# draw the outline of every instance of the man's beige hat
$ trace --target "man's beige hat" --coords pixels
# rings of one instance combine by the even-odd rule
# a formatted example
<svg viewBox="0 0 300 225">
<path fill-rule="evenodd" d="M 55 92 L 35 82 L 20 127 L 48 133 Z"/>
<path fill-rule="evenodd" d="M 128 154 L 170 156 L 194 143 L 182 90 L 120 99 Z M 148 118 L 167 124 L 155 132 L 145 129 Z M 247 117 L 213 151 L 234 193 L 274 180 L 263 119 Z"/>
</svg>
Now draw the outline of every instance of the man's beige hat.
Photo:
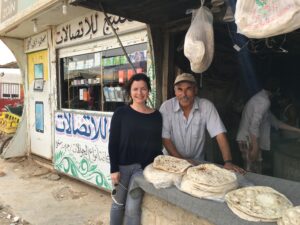
<svg viewBox="0 0 300 225">
<path fill-rule="evenodd" d="M 178 75 L 175 80 L 174 83 L 174 85 L 178 84 L 180 82 L 184 82 L 182 81 L 189 82 L 197 84 L 196 83 L 195 77 L 191 74 L 187 73 L 183 73 L 179 75 Z"/>
</svg>

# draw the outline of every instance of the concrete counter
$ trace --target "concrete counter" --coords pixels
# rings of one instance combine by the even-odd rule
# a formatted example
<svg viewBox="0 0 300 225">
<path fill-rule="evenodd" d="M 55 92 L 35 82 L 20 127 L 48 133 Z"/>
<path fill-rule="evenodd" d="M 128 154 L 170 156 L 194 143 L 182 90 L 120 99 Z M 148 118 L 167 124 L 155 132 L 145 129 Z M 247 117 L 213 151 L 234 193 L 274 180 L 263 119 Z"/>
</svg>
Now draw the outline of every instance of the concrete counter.
<svg viewBox="0 0 300 225">
<path fill-rule="evenodd" d="M 175 187 L 168 188 L 164 189 L 155 189 L 153 185 L 149 183 L 142 177 L 137 177 L 135 180 L 137 186 L 141 187 L 146 193 L 147 199 L 149 199 L 149 195 L 155 198 L 160 199 L 195 215 L 204 221 L 204 222 L 200 224 L 210 224 L 209 223 L 217 225 L 274 225 L 277 223 L 253 222 L 247 221 L 239 218 L 239 217 L 232 213 L 225 203 L 202 199 L 197 198 L 180 191 Z M 258 186 L 267 186 L 271 187 L 285 195 L 295 205 L 300 205 L 300 183 L 292 181 L 256 174 L 251 173 L 247 173 L 245 177 L 248 181 Z M 165 205 L 164 207 L 160 207 L 162 211 L 169 211 L 171 210 L 166 208 L 169 207 Z M 146 223 L 143 225 L 150 224 L 154 224 L 153 222 L 151 223 Z M 157 224 L 164 224 L 162 223 L 154 223 Z M 171 223 L 174 224 L 181 224 L 179 223 Z M 200 223 L 192 223 L 194 224 L 198 224 Z"/>
<path fill-rule="evenodd" d="M 300 181 L 300 143 L 299 139 L 286 139 L 288 140 L 283 140 L 277 141 L 273 148 L 274 160 L 274 176 L 287 179 L 296 181 Z"/>
</svg>

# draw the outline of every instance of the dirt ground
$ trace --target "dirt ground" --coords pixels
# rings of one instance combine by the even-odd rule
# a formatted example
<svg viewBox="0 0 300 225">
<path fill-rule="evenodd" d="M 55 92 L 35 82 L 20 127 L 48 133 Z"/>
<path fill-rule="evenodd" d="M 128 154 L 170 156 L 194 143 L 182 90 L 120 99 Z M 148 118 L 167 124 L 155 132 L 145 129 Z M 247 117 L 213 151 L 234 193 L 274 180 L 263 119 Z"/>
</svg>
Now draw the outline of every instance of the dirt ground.
<svg viewBox="0 0 300 225">
<path fill-rule="evenodd" d="M 0 158 L 0 225 L 93 225 L 105 225 L 109 223 L 109 212 L 111 201 L 109 193 L 98 189 L 82 182 L 57 173 L 45 167 L 38 164 L 31 159 L 23 157 L 6 160 Z"/>
</svg>

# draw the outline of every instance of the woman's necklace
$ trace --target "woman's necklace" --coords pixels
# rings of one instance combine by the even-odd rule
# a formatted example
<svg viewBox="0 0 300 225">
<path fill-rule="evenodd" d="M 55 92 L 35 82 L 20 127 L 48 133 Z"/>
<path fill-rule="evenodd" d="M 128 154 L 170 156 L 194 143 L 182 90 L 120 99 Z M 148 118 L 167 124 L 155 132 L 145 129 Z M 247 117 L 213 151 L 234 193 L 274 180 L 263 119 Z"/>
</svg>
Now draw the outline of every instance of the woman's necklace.
<svg viewBox="0 0 300 225">
<path fill-rule="evenodd" d="M 145 114 L 152 113 L 154 110 L 150 108 L 144 104 L 133 104 L 135 103 L 131 104 L 131 107 L 136 111 L 142 113 L 147 113 Z"/>
</svg>

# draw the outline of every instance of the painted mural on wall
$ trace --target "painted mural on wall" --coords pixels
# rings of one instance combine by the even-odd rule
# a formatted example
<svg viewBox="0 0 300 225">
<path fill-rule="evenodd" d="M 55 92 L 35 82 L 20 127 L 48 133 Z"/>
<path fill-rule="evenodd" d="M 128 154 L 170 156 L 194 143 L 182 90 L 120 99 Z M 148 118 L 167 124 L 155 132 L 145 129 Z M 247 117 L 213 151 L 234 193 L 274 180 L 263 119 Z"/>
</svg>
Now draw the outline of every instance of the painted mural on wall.
<svg viewBox="0 0 300 225">
<path fill-rule="evenodd" d="M 61 172 L 93 184 L 103 189 L 110 190 L 112 189 L 110 174 L 110 168 L 108 150 L 108 143 L 111 115 L 107 113 L 96 115 L 84 114 L 69 112 L 55 112 L 55 141 L 54 164 L 55 169 Z"/>
</svg>

